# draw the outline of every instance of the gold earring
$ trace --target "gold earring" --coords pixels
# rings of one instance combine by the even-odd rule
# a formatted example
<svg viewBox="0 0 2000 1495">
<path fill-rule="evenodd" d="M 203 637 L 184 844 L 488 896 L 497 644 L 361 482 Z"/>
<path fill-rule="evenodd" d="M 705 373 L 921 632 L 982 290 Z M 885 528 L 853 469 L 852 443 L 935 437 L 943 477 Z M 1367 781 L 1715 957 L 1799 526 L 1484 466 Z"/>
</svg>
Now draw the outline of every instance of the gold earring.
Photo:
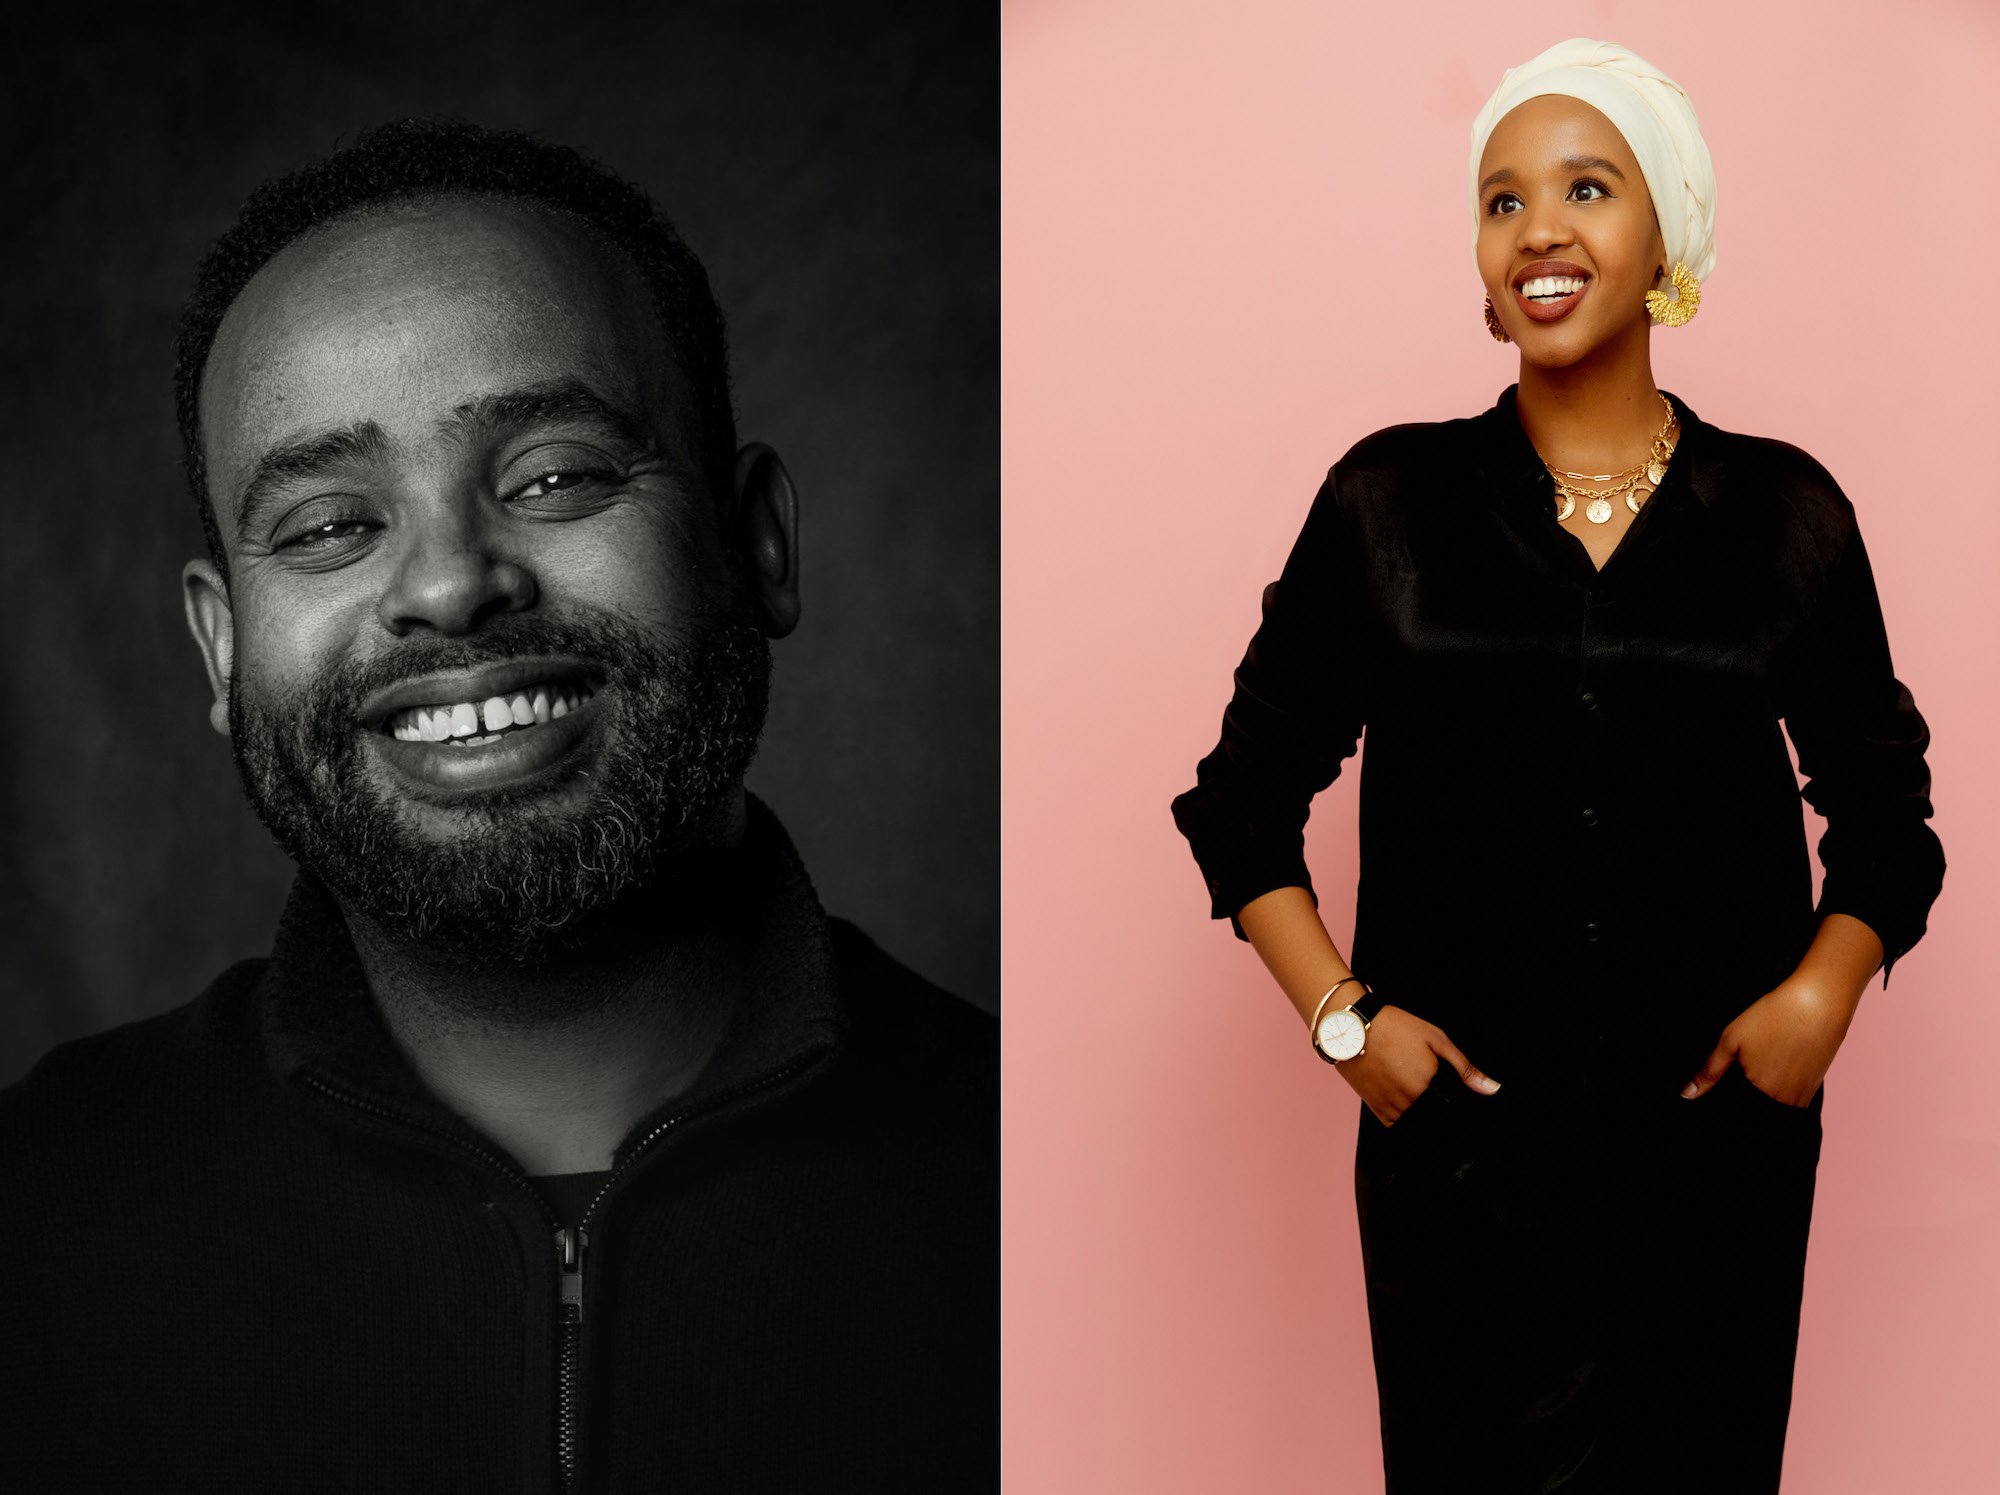
<svg viewBox="0 0 2000 1495">
<path fill-rule="evenodd" d="M 1700 283 L 1684 264 L 1677 262 L 1670 277 L 1678 297 L 1672 300 L 1659 290 L 1648 291 L 1643 300 L 1652 317 L 1661 324 L 1672 327 L 1684 326 L 1697 314 L 1700 304 Z"/>
<path fill-rule="evenodd" d="M 1484 301 L 1484 319 L 1486 327 L 1492 337 L 1500 343 L 1509 343 L 1511 339 L 1498 318 L 1490 296 Z"/>
</svg>

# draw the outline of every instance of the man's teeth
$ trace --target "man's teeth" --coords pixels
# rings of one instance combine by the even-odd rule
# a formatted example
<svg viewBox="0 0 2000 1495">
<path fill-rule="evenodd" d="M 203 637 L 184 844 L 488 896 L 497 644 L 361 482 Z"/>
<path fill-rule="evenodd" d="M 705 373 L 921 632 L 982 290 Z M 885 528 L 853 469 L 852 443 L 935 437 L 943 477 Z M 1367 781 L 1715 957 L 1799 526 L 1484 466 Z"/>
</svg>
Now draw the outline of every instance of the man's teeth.
<svg viewBox="0 0 2000 1495">
<path fill-rule="evenodd" d="M 482 701 L 405 709 L 391 716 L 387 726 L 398 740 L 440 742 L 493 734 L 512 728 L 543 724 L 567 715 L 593 694 L 587 687 L 577 684 L 540 686 L 508 696 L 495 696 Z"/>
<path fill-rule="evenodd" d="M 1522 288 L 1522 294 L 1530 300 L 1558 300 L 1581 291 L 1586 283 L 1583 278 L 1544 276 L 1527 281 Z"/>
</svg>

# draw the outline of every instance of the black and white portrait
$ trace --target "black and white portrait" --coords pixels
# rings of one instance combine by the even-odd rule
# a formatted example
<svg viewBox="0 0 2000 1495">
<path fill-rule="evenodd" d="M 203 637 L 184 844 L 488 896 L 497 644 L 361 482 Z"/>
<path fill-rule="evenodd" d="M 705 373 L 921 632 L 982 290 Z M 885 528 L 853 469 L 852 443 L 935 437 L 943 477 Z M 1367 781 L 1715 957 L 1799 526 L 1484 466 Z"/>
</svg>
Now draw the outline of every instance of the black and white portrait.
<svg viewBox="0 0 2000 1495">
<path fill-rule="evenodd" d="M 7 64 L 16 342 L 3 405 L 21 487 L 2 552 L 17 608 L 9 687 L 45 707 L 6 740 L 0 849 L 0 1169 L 11 1201 L 12 1319 L 35 1373 L 0 1389 L 30 1429 L 25 1458 L 79 1488 L 639 1489 L 996 1488 L 998 1479 L 998 185 L 996 40 L 978 10 L 875 7 L 434 8 L 375 25 L 327 7 L 74 28 L 15 50 Z"/>
</svg>

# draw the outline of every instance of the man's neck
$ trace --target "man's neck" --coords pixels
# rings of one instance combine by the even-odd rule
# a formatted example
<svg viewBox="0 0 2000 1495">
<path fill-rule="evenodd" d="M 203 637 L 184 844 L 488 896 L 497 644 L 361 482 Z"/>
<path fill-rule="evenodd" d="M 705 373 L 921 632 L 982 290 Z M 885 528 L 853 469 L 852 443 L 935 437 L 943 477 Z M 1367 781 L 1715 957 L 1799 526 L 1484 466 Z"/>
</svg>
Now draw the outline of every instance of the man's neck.
<svg viewBox="0 0 2000 1495">
<path fill-rule="evenodd" d="M 609 1169 L 615 1149 L 642 1117 L 691 1089 L 712 1058 L 738 1005 L 748 968 L 731 907 L 717 907 L 712 917 L 678 918 L 665 911 L 675 900 L 655 894 L 634 898 L 596 923 L 574 953 L 529 966 L 479 962 L 419 945 L 352 908 L 343 909 L 369 991 L 394 1042 L 432 1093 L 535 1175 Z"/>
</svg>

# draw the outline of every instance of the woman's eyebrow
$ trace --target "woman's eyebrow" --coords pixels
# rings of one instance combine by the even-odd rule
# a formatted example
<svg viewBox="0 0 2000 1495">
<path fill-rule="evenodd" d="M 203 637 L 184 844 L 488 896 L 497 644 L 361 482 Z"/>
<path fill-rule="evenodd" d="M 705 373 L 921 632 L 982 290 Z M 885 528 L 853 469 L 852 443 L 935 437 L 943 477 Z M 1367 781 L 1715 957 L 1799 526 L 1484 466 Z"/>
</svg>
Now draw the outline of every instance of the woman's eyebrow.
<svg viewBox="0 0 2000 1495">
<path fill-rule="evenodd" d="M 1566 171 L 1597 169 L 1605 171 L 1625 181 L 1625 174 L 1617 165 L 1601 157 L 1580 154 L 1565 157 L 1560 163 L 1561 168 Z M 1480 182 L 1479 190 L 1483 193 L 1489 186 L 1514 181 L 1516 174 L 1512 168 L 1503 167 L 1491 173 Z"/>
<path fill-rule="evenodd" d="M 1626 176 L 1617 165 L 1603 158 L 1589 155 L 1572 155 L 1564 158 L 1561 164 L 1564 170 L 1598 169 L 1606 171 L 1624 181 Z"/>
</svg>

